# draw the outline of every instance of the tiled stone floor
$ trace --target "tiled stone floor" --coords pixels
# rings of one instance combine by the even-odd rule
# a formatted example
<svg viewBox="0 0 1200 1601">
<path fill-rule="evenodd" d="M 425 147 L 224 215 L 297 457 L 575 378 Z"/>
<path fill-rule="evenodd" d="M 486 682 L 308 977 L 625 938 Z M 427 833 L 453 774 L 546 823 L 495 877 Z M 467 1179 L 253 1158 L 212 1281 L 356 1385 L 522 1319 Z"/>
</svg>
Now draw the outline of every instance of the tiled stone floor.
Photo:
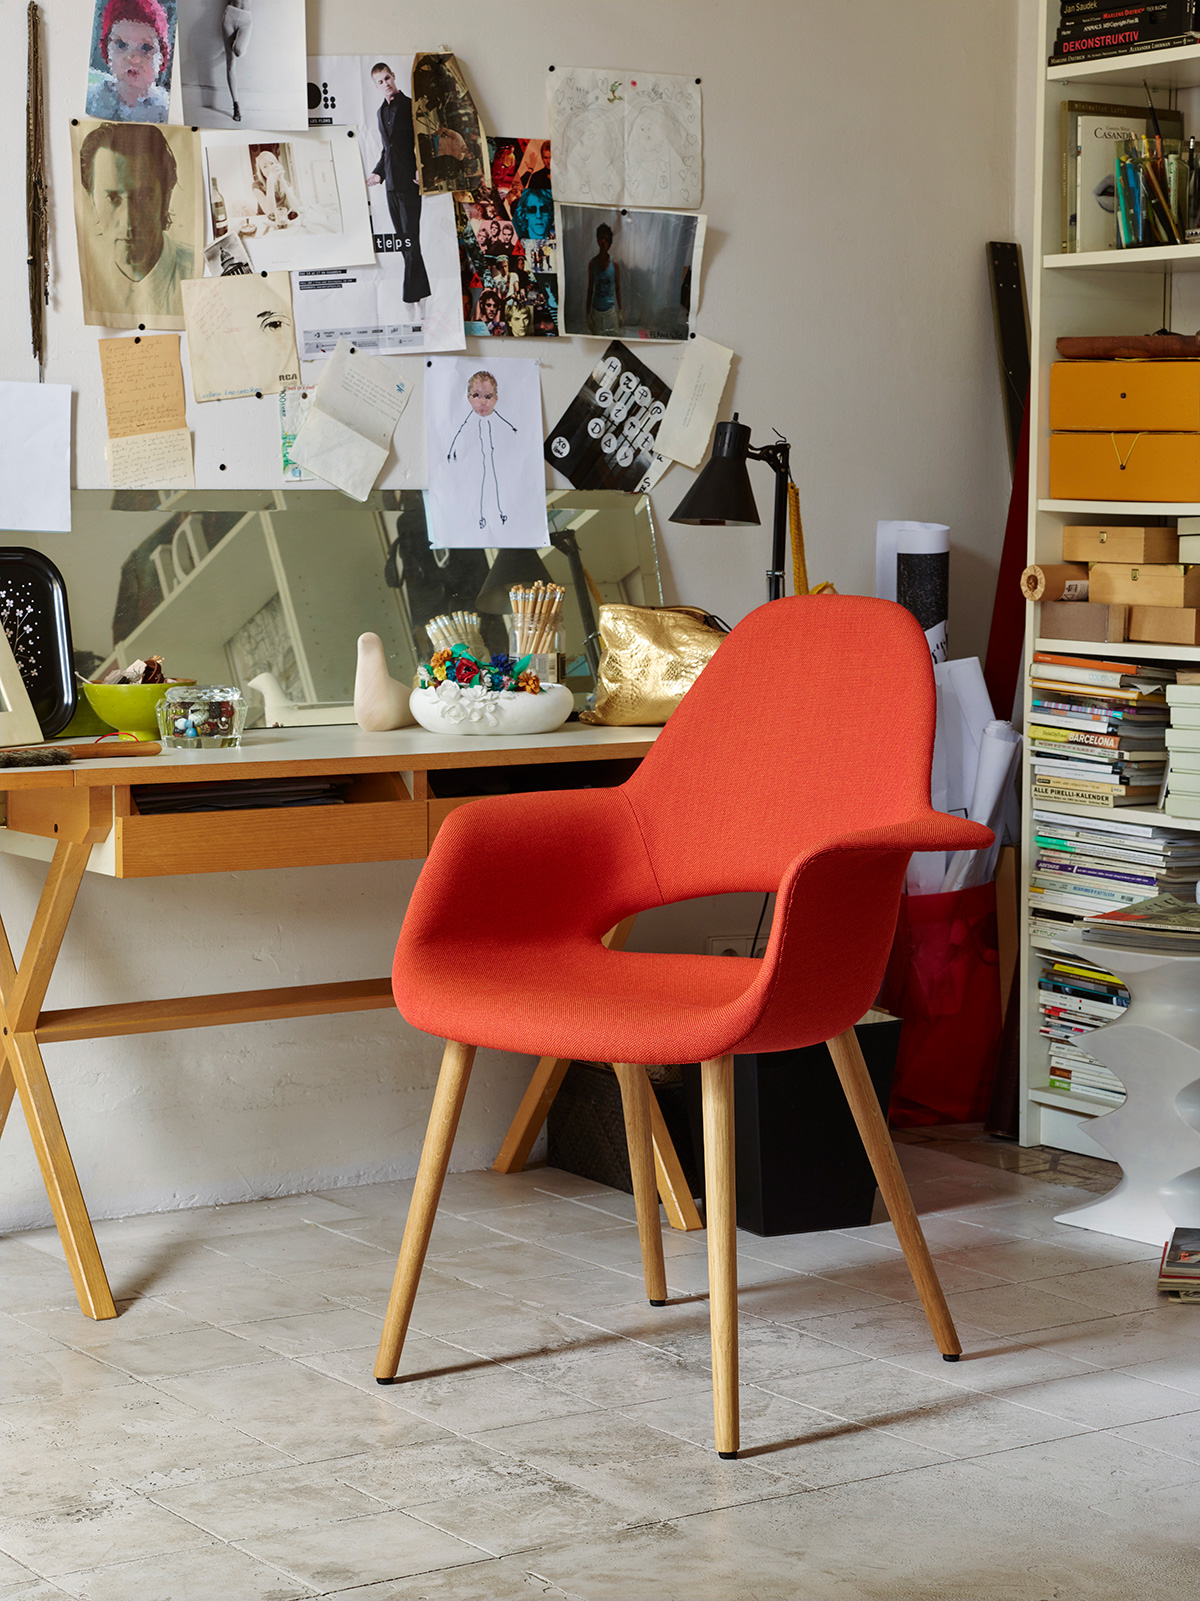
<svg viewBox="0 0 1200 1601">
<path fill-rule="evenodd" d="M 712 1452 L 704 1235 L 667 1236 L 670 1305 L 652 1310 L 645 1301 L 629 1197 L 545 1167 L 508 1179 L 483 1171 L 450 1178 L 402 1370 L 410 1381 L 380 1389 L 370 1374 L 410 1187 L 400 1183 L 100 1224 L 97 1231 L 122 1315 L 101 1325 L 80 1316 L 52 1230 L 3 1239 L 3 1519 L 0 1596 L 28 1601 L 287 1601 L 287 1597 L 396 1598 L 796 1598 L 800 1601 L 1164 1601 L 1200 1592 L 1200 1307 L 1168 1305 L 1155 1294 L 1155 1249 L 1055 1223 L 1053 1215 L 1116 1179 L 1109 1165 L 990 1143 L 973 1130 L 911 1131 L 899 1146 L 967 1354 L 944 1365 L 928 1336 L 890 1224 L 776 1239 L 740 1237 L 743 1459 L 724 1463 Z"/>
</svg>

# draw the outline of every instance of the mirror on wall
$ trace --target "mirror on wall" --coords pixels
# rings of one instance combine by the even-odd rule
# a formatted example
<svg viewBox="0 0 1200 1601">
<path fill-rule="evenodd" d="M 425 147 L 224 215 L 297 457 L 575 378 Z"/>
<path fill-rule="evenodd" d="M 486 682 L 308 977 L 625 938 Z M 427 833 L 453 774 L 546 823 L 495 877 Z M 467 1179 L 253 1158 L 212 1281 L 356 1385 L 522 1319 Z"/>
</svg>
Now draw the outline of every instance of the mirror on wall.
<svg viewBox="0 0 1200 1601">
<path fill-rule="evenodd" d="M 566 676 L 579 704 L 594 685 L 596 613 L 602 599 L 660 605 L 661 589 L 654 524 L 648 497 L 612 492 L 549 491 L 547 496 L 552 545 L 535 552 L 430 549 L 422 492 L 378 491 L 362 506 L 333 491 L 80 491 L 72 494 L 72 533 L 20 535 L 20 543 L 45 553 L 62 572 L 67 592 L 76 670 L 87 679 L 151 654 L 163 656 L 168 675 L 240 686 L 254 707 L 253 720 L 282 724 L 350 721 L 358 635 L 369 630 L 381 635 L 393 676 L 408 682 L 433 648 L 423 625 L 431 618 L 454 610 L 480 611 L 483 638 L 494 651 L 508 645 L 500 584 L 488 585 L 495 557 L 536 557 L 549 580 L 565 585 Z"/>
</svg>

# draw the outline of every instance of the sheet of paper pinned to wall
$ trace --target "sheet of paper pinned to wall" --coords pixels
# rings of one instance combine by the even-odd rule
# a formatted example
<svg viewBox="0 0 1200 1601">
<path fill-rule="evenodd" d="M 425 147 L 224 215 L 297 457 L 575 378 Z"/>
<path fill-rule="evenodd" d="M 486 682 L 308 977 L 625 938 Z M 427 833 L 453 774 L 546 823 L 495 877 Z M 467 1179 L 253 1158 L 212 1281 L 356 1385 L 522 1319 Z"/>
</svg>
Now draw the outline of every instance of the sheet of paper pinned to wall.
<svg viewBox="0 0 1200 1601">
<path fill-rule="evenodd" d="M 292 314 L 290 280 L 286 273 L 193 279 L 183 283 L 183 294 L 193 395 L 200 402 L 279 392 L 281 387 L 301 381 Z"/>
<path fill-rule="evenodd" d="M 317 387 L 312 407 L 288 452 L 291 460 L 355 499 L 365 502 L 387 459 L 393 432 L 409 398 L 410 385 L 401 379 L 394 362 L 355 352 L 349 341 L 341 341 L 328 363 Z"/>
<path fill-rule="evenodd" d="M 307 419 L 315 399 L 315 387 L 309 388 L 293 385 L 281 389 L 279 395 L 282 475 L 284 483 L 312 481 L 315 475 L 307 470 L 292 457 L 292 450 L 302 425 Z"/>
<path fill-rule="evenodd" d="M 190 432 L 185 428 L 108 439 L 105 447 L 110 483 L 114 488 L 139 489 L 194 488 L 194 478 Z"/>
<path fill-rule="evenodd" d="M 109 439 L 185 428 L 185 403 L 178 334 L 101 339 L 98 348 L 103 382 Z"/>
<path fill-rule="evenodd" d="M 673 389 L 655 441 L 657 451 L 660 455 L 694 468 L 698 466 L 708 446 L 733 354 L 732 350 L 700 335 L 687 345 Z"/>
<path fill-rule="evenodd" d="M 647 493 L 670 464 L 656 449 L 656 435 L 671 398 L 671 388 L 620 341 L 611 342 L 545 441 L 545 459 L 579 489 L 611 489 L 631 493 Z"/>
<path fill-rule="evenodd" d="M 71 386 L 0 381 L 0 527 L 7 531 L 70 532 Z"/>
<path fill-rule="evenodd" d="M 394 51 L 389 40 L 365 55 L 309 57 L 309 125 L 313 129 L 342 125 L 353 128 L 365 176 L 376 263 L 297 272 L 294 299 L 301 358 L 306 361 L 328 357 L 343 337 L 370 355 L 464 349 L 463 310 L 453 197 L 449 193 L 422 198 L 418 186 L 411 96 L 413 55 Z"/>
<path fill-rule="evenodd" d="M 546 76 L 554 161 L 554 192 L 560 202 L 692 208 L 700 205 L 703 193 L 701 88 L 695 78 L 666 74 L 558 67 Z"/>
<path fill-rule="evenodd" d="M 226 231 L 243 239 L 255 271 L 340 268 L 376 262 L 362 162 L 354 129 L 337 126 L 291 133 L 210 131 L 200 135 L 206 168 L 210 230 L 215 237 Z"/>
<path fill-rule="evenodd" d="M 427 363 L 425 378 L 425 411 L 429 480 L 427 518 L 433 548 L 536 548 L 549 544 L 542 451 L 543 433 L 539 362 L 532 359 L 495 358 L 489 353 L 485 371 L 478 357 L 442 357 Z"/>
</svg>

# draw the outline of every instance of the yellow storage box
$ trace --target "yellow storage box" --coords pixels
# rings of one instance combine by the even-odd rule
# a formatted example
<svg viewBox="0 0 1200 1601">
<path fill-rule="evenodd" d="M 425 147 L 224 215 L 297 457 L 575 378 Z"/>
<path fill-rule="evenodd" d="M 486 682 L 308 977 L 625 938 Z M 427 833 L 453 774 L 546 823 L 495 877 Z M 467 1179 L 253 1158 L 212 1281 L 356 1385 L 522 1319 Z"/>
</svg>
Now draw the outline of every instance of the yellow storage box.
<svg viewBox="0 0 1200 1601">
<path fill-rule="evenodd" d="M 1058 361 L 1051 366 L 1049 419 L 1051 430 L 1146 431 L 1174 432 L 1200 430 L 1200 361 Z"/>
<path fill-rule="evenodd" d="M 1150 642 L 1194 646 L 1200 644 L 1200 610 L 1194 607 L 1152 606 L 1132 606 L 1129 610 L 1129 637 L 1131 641 Z"/>
<path fill-rule="evenodd" d="M 1049 490 L 1051 498 L 1120 501 L 1200 502 L 1200 433 L 1087 433 L 1052 433 L 1049 442 Z"/>
</svg>

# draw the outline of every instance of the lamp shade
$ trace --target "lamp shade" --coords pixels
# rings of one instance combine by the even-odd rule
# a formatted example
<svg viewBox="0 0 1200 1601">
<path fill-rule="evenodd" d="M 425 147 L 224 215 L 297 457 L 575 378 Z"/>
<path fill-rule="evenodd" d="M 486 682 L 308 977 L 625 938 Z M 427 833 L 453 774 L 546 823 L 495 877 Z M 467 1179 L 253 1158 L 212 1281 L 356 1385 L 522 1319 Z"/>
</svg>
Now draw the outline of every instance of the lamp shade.
<svg viewBox="0 0 1200 1601">
<path fill-rule="evenodd" d="M 736 415 L 732 421 L 718 424 L 710 459 L 669 520 L 673 522 L 701 526 L 729 526 L 758 525 L 760 521 L 750 483 L 746 462 L 751 430 L 739 422 Z"/>
<path fill-rule="evenodd" d="M 509 592 L 512 587 L 530 587 L 537 581 L 547 585 L 553 581 L 543 562 L 533 548 L 509 548 L 499 550 L 475 602 L 477 611 L 503 615 L 511 611 Z"/>
</svg>

